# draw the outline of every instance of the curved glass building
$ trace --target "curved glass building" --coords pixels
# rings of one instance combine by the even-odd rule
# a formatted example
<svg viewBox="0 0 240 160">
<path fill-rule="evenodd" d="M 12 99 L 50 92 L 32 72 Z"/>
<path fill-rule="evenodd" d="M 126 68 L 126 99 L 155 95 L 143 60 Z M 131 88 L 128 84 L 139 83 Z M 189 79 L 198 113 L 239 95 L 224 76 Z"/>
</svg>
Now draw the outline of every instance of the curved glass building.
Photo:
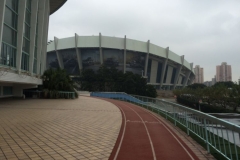
<svg viewBox="0 0 240 160">
<path fill-rule="evenodd" d="M 179 56 L 167 48 L 163 48 L 154 44 L 150 43 L 150 41 L 142 42 L 137 40 L 127 39 L 126 36 L 124 38 L 110 37 L 100 35 L 98 36 L 78 36 L 76 33 L 74 37 L 59 39 L 55 37 L 53 41 L 49 42 L 47 48 L 47 56 L 46 67 L 49 68 L 59 68 L 58 67 L 66 69 L 69 74 L 73 76 L 75 75 L 79 75 L 81 70 L 89 68 L 96 71 L 102 63 L 103 64 L 110 67 L 113 66 L 124 72 L 130 71 L 147 78 L 149 84 L 154 85 L 158 89 L 162 89 L 167 90 L 176 88 L 180 88 L 192 83 L 195 77 L 193 69 L 193 64 L 186 61 L 183 56 Z"/>
<path fill-rule="evenodd" d="M 0 69 L 0 97 L 15 96 L 22 96 L 22 90 L 28 88 L 32 88 L 42 83 L 40 76 L 44 70 L 46 56 L 47 42 L 49 15 L 53 13 L 61 7 L 67 0 L 0 0 Z"/>
</svg>

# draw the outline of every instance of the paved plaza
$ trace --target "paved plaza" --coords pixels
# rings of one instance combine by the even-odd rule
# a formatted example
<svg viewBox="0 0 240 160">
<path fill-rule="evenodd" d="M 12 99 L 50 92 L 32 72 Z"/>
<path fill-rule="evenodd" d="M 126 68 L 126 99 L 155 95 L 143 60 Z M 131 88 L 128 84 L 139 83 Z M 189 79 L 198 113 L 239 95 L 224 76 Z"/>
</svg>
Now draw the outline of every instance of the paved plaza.
<svg viewBox="0 0 240 160">
<path fill-rule="evenodd" d="M 9 160 L 20 159 L 24 160 L 31 159 L 79 159 L 83 160 L 87 159 L 91 160 L 100 159 L 108 159 L 115 144 L 122 122 L 122 118 L 120 110 L 115 106 L 109 102 L 89 97 L 80 96 L 77 100 L 56 100 L 40 99 L 18 100 L 6 100 L 0 99 L 0 160 L 11 159 Z"/>
</svg>

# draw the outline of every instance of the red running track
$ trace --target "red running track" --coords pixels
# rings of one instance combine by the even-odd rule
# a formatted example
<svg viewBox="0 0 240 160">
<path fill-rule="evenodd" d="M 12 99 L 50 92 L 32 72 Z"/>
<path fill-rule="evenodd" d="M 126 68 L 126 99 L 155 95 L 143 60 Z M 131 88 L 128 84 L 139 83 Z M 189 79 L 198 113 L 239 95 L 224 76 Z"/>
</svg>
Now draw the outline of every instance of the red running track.
<svg viewBox="0 0 240 160">
<path fill-rule="evenodd" d="M 156 116 L 150 112 L 140 107 L 130 103 L 126 102 L 108 99 L 104 99 L 116 105 L 121 110 L 122 114 L 122 125 L 120 131 L 119 136 L 112 152 L 110 156 L 109 160 L 178 160 L 199 160 L 198 158 L 186 144 L 169 128 Z"/>
</svg>

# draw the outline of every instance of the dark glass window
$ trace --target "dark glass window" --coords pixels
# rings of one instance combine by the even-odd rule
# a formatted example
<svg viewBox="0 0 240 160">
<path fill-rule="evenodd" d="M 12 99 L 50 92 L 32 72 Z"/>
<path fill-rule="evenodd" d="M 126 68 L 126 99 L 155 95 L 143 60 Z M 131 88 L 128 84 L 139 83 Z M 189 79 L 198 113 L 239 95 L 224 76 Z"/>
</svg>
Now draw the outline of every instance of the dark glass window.
<svg viewBox="0 0 240 160">
<path fill-rule="evenodd" d="M 6 5 L 13 10 L 13 11 L 18 12 L 18 0 L 6 0 Z"/>
<path fill-rule="evenodd" d="M 47 55 L 47 69 L 52 68 L 56 68 L 54 69 L 59 68 L 59 64 L 56 53 L 55 51 L 51 52 L 48 52 Z"/>
<path fill-rule="evenodd" d="M 160 83 L 162 70 L 162 63 L 160 62 L 158 62 L 158 67 L 157 72 L 156 83 Z"/>
<path fill-rule="evenodd" d="M 167 74 L 168 70 L 168 66 L 167 64 L 165 72 L 164 79 L 163 83 L 166 83 Z"/>
<path fill-rule="evenodd" d="M 29 40 L 24 37 L 23 39 L 23 43 L 22 48 L 24 52 L 29 53 L 30 45 L 30 44 Z"/>
<path fill-rule="evenodd" d="M 3 30 L 3 34 L 2 41 L 7 43 L 15 47 L 16 47 L 16 44 L 17 32 L 12 29 L 9 27 L 5 25 L 4 24 Z"/>
<path fill-rule="evenodd" d="M 183 85 L 185 77 L 182 77 L 181 85 L 182 83 Z"/>
<path fill-rule="evenodd" d="M 13 90 L 11 86 L 3 86 L 3 95 L 12 95 L 13 94 Z"/>
<path fill-rule="evenodd" d="M 124 59 L 124 54 L 123 50 L 113 49 L 103 49 L 103 62 L 105 66 L 110 67 L 114 67 L 119 70 L 123 71 Z"/>
<path fill-rule="evenodd" d="M 173 68 L 173 70 L 171 78 L 171 84 L 174 84 L 174 82 L 176 75 L 176 68 Z"/>
<path fill-rule="evenodd" d="M 81 49 L 81 54 L 83 69 L 93 69 L 91 70 L 97 71 L 100 66 L 100 55 L 99 48 L 83 48 L 85 49 Z"/>
<path fill-rule="evenodd" d="M 30 39 L 30 26 L 25 23 L 24 32 L 24 36 L 29 39 Z"/>
<path fill-rule="evenodd" d="M 29 71 L 29 55 L 23 52 L 22 55 L 21 68 L 23 70 Z"/>
<path fill-rule="evenodd" d="M 0 64 L 7 65 L 7 66 L 16 67 L 16 49 L 3 42 L 2 45 L 0 59 Z"/>
<path fill-rule="evenodd" d="M 137 74 L 142 75 L 145 68 L 146 54 L 146 53 L 131 51 L 127 51 L 126 54 L 126 71 L 129 71 L 135 73 L 133 74 Z"/>
<path fill-rule="evenodd" d="M 62 56 L 64 68 L 66 70 L 68 74 L 73 75 L 78 75 L 80 74 L 79 69 L 78 61 L 77 60 L 76 50 L 75 48 L 73 49 L 68 49 L 59 51 L 59 52 Z"/>
<path fill-rule="evenodd" d="M 150 58 L 148 61 L 147 74 L 147 78 L 148 80 L 146 81 L 150 82 L 151 71 L 152 61 Z"/>
<path fill-rule="evenodd" d="M 5 8 L 4 23 L 10 26 L 15 29 L 17 28 L 17 17 L 18 17 L 16 13 L 11 10 L 7 7 L 5 7 Z"/>
</svg>

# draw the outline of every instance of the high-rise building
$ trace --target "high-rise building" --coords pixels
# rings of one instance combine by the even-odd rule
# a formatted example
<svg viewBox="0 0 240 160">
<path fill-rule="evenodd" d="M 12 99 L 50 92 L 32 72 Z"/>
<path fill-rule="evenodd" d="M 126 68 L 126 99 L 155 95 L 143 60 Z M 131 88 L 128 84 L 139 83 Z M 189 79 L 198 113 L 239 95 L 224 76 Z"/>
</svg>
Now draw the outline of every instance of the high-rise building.
<svg viewBox="0 0 240 160">
<path fill-rule="evenodd" d="M 216 77 L 215 75 L 213 79 L 212 77 L 212 84 L 213 86 L 216 82 Z"/>
<path fill-rule="evenodd" d="M 194 83 L 203 83 L 204 81 L 204 72 L 203 68 L 200 68 L 200 65 L 196 65 L 194 69 L 195 74 L 195 78 Z"/>
<path fill-rule="evenodd" d="M 232 76 L 231 65 L 227 65 L 227 64 L 226 62 L 222 62 L 222 64 L 217 66 L 216 67 L 216 82 L 219 82 L 232 81 Z"/>
<path fill-rule="evenodd" d="M 46 63 L 47 38 L 48 32 L 49 15 L 53 13 L 61 7 L 67 0 L 0 0 L 0 69 L 0 98 L 5 97 L 12 96 L 19 97 L 23 96 L 23 89 L 34 88 L 38 85 L 43 83 L 40 77 L 45 69 Z"/>
</svg>

